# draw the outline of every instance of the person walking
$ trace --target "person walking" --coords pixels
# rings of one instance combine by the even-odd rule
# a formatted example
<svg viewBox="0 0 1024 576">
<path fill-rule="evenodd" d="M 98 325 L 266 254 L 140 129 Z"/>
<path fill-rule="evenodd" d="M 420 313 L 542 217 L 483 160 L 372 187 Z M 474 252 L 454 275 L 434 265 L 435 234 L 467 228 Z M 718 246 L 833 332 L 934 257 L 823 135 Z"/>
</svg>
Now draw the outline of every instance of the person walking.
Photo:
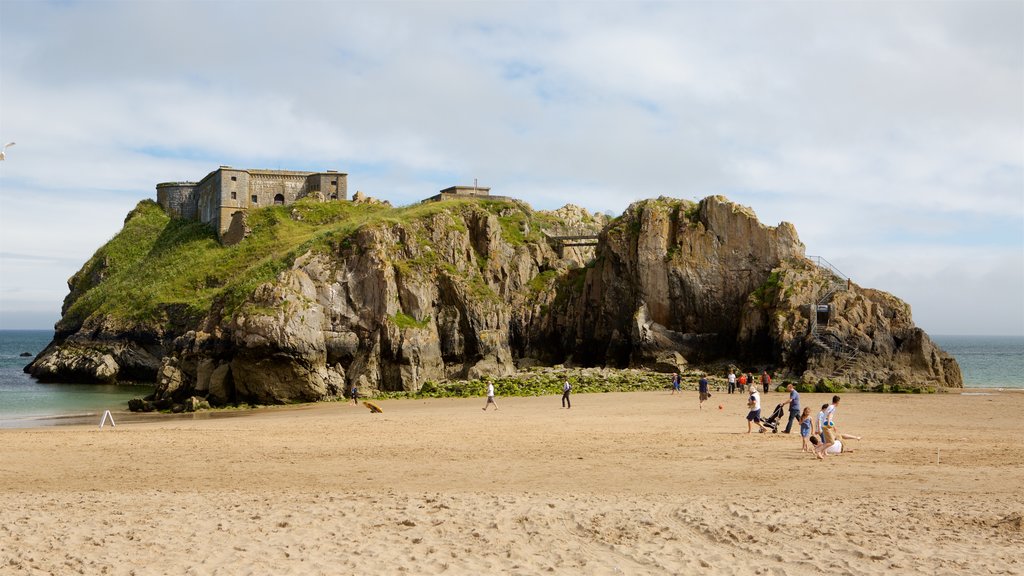
<svg viewBox="0 0 1024 576">
<path fill-rule="evenodd" d="M 359 396 L 358 391 L 357 385 L 353 384 L 350 389 L 350 400 L 354 405 L 358 405 Z"/>
<path fill-rule="evenodd" d="M 795 421 L 800 422 L 800 394 L 796 391 L 793 383 L 788 383 L 786 389 L 789 394 L 789 398 L 782 403 L 789 405 L 789 416 L 787 425 L 783 432 L 787 434 L 791 433 L 792 426 Z"/>
<path fill-rule="evenodd" d="M 494 395 L 494 386 L 492 382 L 489 382 L 487 388 L 487 399 L 483 409 L 485 412 L 492 403 L 497 411 L 498 409 Z"/>
<path fill-rule="evenodd" d="M 768 393 L 772 381 L 771 377 L 765 369 L 761 376 L 761 380 L 763 387 L 763 392 Z"/>
<path fill-rule="evenodd" d="M 562 404 L 562 408 L 566 408 L 571 409 L 570 392 L 572 387 L 568 380 L 565 380 L 563 384 Z"/>
<path fill-rule="evenodd" d="M 708 381 L 706 376 L 702 376 L 699 381 L 698 387 L 699 391 L 699 409 L 702 410 L 703 404 L 710 396 L 710 393 L 708 389 Z"/>
<path fill-rule="evenodd" d="M 728 387 L 728 393 L 731 394 L 733 393 L 736 387 L 736 376 L 733 370 L 730 371 L 727 377 Z"/>
<path fill-rule="evenodd" d="M 748 407 L 750 410 L 746 418 L 748 425 L 748 435 L 752 430 L 752 425 L 756 423 L 759 427 L 759 432 L 764 432 L 764 428 L 761 424 L 761 407 L 760 396 L 755 386 L 751 384 L 750 391 L 750 395 L 748 401 Z"/>
<path fill-rule="evenodd" d="M 679 373 L 673 373 L 672 378 L 672 390 L 671 395 L 681 391 L 681 378 Z"/>
</svg>

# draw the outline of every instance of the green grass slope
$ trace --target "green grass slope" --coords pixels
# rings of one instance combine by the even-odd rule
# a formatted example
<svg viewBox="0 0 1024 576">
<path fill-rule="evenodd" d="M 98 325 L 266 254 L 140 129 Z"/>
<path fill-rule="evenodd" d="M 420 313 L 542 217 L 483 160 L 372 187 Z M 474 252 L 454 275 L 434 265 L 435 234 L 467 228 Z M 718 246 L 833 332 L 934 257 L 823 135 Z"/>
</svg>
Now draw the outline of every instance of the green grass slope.
<svg viewBox="0 0 1024 576">
<path fill-rule="evenodd" d="M 170 218 L 153 200 L 142 201 L 127 217 L 123 229 L 102 247 L 70 281 L 71 293 L 65 302 L 65 312 L 57 331 L 72 334 L 92 319 L 116 320 L 119 324 L 168 327 L 170 323 L 189 325 L 206 315 L 216 303 L 223 307 L 223 315 L 231 315 L 260 284 L 271 280 L 294 263 L 295 258 L 311 250 L 332 250 L 345 245 L 343 241 L 363 226 L 405 224 L 445 211 L 460 221 L 459 213 L 468 210 L 484 210 L 497 216 L 511 244 L 541 240 L 541 230 L 553 225 L 550 215 L 534 212 L 522 203 L 493 200 L 468 199 L 393 208 L 383 204 L 301 201 L 289 206 L 273 206 L 250 211 L 247 219 L 252 235 L 234 246 L 222 246 L 209 226 L 196 222 Z M 519 230 L 519 223 L 529 219 L 532 231 L 525 237 Z"/>
</svg>

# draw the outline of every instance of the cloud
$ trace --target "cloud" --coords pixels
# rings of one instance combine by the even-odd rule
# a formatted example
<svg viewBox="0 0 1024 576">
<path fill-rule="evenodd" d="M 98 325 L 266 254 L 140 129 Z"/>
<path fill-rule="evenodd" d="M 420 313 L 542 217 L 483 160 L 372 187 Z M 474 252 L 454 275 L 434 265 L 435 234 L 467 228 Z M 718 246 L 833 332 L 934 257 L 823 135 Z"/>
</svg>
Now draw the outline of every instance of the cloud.
<svg viewBox="0 0 1024 576">
<path fill-rule="evenodd" d="M 968 265 L 977 278 L 999 268 L 989 254 L 1012 256 L 1024 246 L 1024 4 L 984 1 L 968 3 L 466 3 L 4 2 L 0 7 L 0 137 L 20 142 L 0 169 L 0 251 L 58 259 L 21 270 L 25 280 L 0 279 L 1 308 L 19 305 L 7 286 L 37 286 L 37 294 L 61 291 L 55 279 L 75 272 L 62 258 L 84 258 L 117 230 L 124 213 L 160 181 L 198 179 L 219 165 L 349 171 L 351 187 L 399 204 L 416 201 L 454 183 L 479 182 L 544 209 L 570 202 L 595 210 L 620 211 L 633 200 L 662 194 L 693 199 L 719 193 L 754 208 L 767 223 L 794 222 L 809 250 L 845 263 L 856 278 L 890 279 L 894 261 L 874 256 L 899 253 L 909 279 L 892 290 L 915 306 L 915 316 L 926 329 L 958 319 L 950 331 L 980 332 L 1001 322 L 987 304 L 963 302 L 963 291 L 979 286 L 949 281 L 932 284 L 937 274 Z M 1020 274 L 1009 273 L 991 288 L 990 300 L 1010 300 L 1024 291 Z M 953 316 L 949 301 L 977 313 Z M 32 227 L 32 218 L 56 224 Z M 21 202 L 26 195 L 46 203 Z"/>
</svg>

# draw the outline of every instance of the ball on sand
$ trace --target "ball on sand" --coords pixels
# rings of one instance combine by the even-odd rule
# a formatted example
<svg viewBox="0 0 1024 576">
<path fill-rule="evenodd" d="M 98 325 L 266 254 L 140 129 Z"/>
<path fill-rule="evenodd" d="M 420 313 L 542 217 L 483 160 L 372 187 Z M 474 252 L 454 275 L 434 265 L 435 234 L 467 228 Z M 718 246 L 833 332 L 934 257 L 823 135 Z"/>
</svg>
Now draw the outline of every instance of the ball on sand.
<svg viewBox="0 0 1024 576">
<path fill-rule="evenodd" d="M 719 410 L 723 410 L 723 405 L 720 404 L 718 407 Z"/>
</svg>

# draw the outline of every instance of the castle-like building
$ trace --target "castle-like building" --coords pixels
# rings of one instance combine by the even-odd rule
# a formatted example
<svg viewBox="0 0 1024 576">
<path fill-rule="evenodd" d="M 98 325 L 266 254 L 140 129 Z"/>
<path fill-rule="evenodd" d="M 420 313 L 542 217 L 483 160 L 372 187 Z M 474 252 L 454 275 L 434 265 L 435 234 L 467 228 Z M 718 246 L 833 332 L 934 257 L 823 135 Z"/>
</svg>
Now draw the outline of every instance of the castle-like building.
<svg viewBox="0 0 1024 576">
<path fill-rule="evenodd" d="M 199 221 L 212 227 L 221 243 L 228 245 L 241 241 L 247 233 L 245 217 L 248 210 L 273 205 L 289 205 L 302 198 L 314 197 L 321 201 L 347 200 L 347 174 L 335 171 L 315 172 L 256 169 L 236 169 L 229 166 L 221 166 L 198 182 L 165 182 L 156 184 L 157 201 L 169 216 Z M 493 199 L 509 199 L 489 196 L 490 188 L 474 186 L 452 186 L 423 201 L 440 201 L 458 198 L 489 197 Z M 365 196 L 357 192 L 354 201 L 366 201 Z"/>
<path fill-rule="evenodd" d="M 248 209 L 277 204 L 288 205 L 301 198 L 315 196 L 325 200 L 347 200 L 347 174 L 335 171 L 317 172 L 253 169 L 236 169 L 229 166 L 221 166 L 198 182 L 165 182 L 156 185 L 157 201 L 170 216 L 196 220 L 209 225 L 216 231 L 219 239 L 226 244 L 237 242 L 244 236 L 244 214 Z"/>
</svg>

